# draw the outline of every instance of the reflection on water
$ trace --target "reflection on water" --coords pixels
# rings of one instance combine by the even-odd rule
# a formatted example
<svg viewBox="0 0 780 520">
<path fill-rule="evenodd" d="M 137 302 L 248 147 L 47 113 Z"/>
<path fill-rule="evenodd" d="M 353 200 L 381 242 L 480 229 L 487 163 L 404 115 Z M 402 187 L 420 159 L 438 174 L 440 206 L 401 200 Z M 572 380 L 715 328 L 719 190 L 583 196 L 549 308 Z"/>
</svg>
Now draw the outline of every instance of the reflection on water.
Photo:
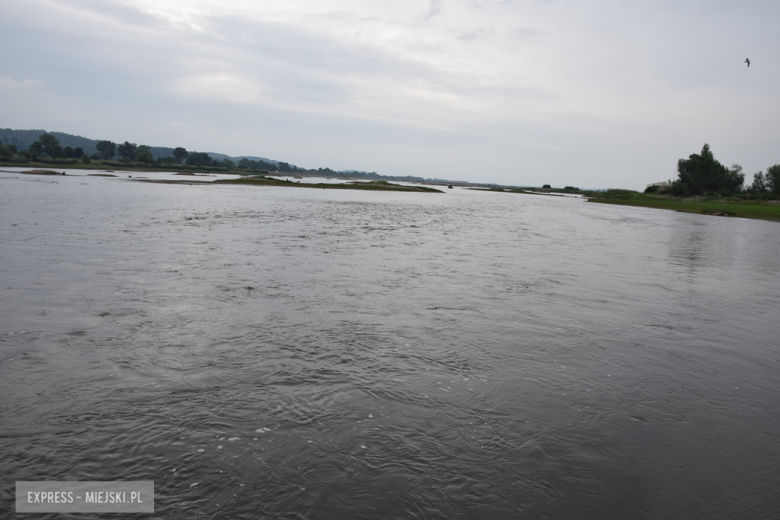
<svg viewBox="0 0 780 520">
<path fill-rule="evenodd" d="M 155 185 L 88 177 L 36 180 L 0 173 L 0 391 L 0 445 L 3 455 L 2 507 L 11 511 L 14 480 L 155 480 L 159 518 L 700 518 L 773 518 L 780 505 L 777 366 L 778 224 L 590 204 L 572 199 L 452 190 L 445 194 L 346 192 L 302 189 Z"/>
</svg>

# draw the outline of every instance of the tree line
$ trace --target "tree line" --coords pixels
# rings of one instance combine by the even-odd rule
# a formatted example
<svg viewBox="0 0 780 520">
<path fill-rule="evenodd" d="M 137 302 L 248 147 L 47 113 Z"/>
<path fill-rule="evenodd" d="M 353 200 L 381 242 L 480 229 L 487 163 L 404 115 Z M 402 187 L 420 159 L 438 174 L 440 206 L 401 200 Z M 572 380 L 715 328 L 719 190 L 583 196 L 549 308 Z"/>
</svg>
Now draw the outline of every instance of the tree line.
<svg viewBox="0 0 780 520">
<path fill-rule="evenodd" d="M 90 156 L 82 148 L 62 147 L 58 139 L 53 134 L 45 133 L 38 136 L 38 140 L 32 143 L 27 150 L 18 150 L 15 145 L 3 145 L 0 141 L 0 160 L 23 162 L 45 159 L 55 160 L 62 159 L 78 159 L 87 164 L 93 160 L 112 161 L 118 156 L 120 161 L 128 163 L 139 163 L 147 165 L 171 166 L 177 164 L 185 164 L 190 166 L 265 171 L 293 172 L 306 170 L 285 162 L 273 163 L 261 160 L 252 160 L 242 157 L 237 166 L 229 157 L 222 160 L 212 158 L 208 153 L 189 151 L 182 147 L 176 147 L 170 156 L 154 158 L 150 146 L 133 143 L 127 141 L 118 144 L 109 140 L 97 141 L 96 152 Z"/>
<path fill-rule="evenodd" d="M 241 158 L 237 164 L 229 158 L 219 159 L 212 158 L 208 153 L 189 151 L 182 147 L 170 149 L 170 156 L 160 158 L 161 149 L 129 142 L 116 143 L 109 140 L 91 141 L 83 146 L 94 153 L 88 153 L 81 147 L 62 146 L 58 138 L 53 133 L 45 132 L 38 135 L 37 140 L 28 145 L 28 149 L 19 150 L 16 145 L 24 147 L 24 143 L 18 140 L 9 128 L 10 138 L 7 133 L 3 136 L 5 140 L 11 139 L 13 144 L 4 145 L 0 141 L 0 161 L 22 163 L 33 161 L 58 164 L 72 164 L 79 160 L 87 165 L 92 161 L 101 161 L 109 164 L 116 159 L 127 164 L 136 164 L 142 166 L 157 166 L 163 168 L 172 168 L 176 165 L 185 165 L 193 167 L 206 167 L 232 170 L 236 169 L 261 173 L 275 172 L 284 173 L 315 173 L 326 177 L 335 176 L 362 179 L 381 179 L 412 182 L 431 181 L 449 182 L 442 179 L 438 179 L 409 176 L 384 176 L 376 173 L 353 170 L 344 170 L 336 171 L 330 168 L 305 169 L 286 162 L 272 162 L 259 159 Z M 32 134 L 24 137 L 27 143 L 34 139 L 35 131 L 16 131 Z M 63 133 L 65 139 L 72 136 Z"/>
<path fill-rule="evenodd" d="M 42 156 L 47 156 L 53 158 L 76 159 L 81 159 L 86 156 L 83 149 L 79 147 L 74 148 L 70 146 L 62 147 L 57 138 L 50 134 L 42 134 L 28 149 L 19 151 L 14 144 L 4 145 L 0 141 L 0 158 L 7 160 L 11 160 L 14 156 L 27 158 L 30 159 Z"/>
<path fill-rule="evenodd" d="M 768 195 L 775 196 L 780 195 L 780 164 L 776 164 L 767 168 L 766 173 L 760 171 L 754 175 L 752 184 L 746 185 L 742 166 L 735 164 L 728 168 L 716 159 L 708 144 L 704 144 L 700 153 L 691 155 L 686 159 L 679 159 L 677 167 L 678 178 L 666 187 L 656 185 L 648 187 L 644 192 L 649 193 L 662 191 L 681 196 L 688 196 L 708 194 L 731 195 Z"/>
</svg>

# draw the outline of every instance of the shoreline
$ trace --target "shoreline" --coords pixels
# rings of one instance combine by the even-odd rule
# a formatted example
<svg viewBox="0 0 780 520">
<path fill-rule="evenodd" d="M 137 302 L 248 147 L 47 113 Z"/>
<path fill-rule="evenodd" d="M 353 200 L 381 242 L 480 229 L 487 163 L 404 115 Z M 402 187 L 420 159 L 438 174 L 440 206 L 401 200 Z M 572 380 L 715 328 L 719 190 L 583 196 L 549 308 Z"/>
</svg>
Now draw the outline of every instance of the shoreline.
<svg viewBox="0 0 780 520">
<path fill-rule="evenodd" d="M 196 180 L 191 178 L 169 179 L 150 179 L 143 177 L 132 178 L 128 176 L 134 182 L 176 185 L 229 185 L 234 184 L 256 186 L 271 186 L 301 188 L 372 191 L 412 192 L 427 193 L 445 193 L 442 191 L 434 188 L 422 186 L 409 186 L 391 183 L 387 181 L 354 181 L 346 183 L 305 183 L 262 176 L 243 176 L 237 179 L 219 179 L 211 181 Z M 21 172 L 8 172 L 26 175 L 59 176 L 67 176 L 66 172 L 59 172 L 52 170 L 35 169 Z M 186 177 L 210 177 L 213 175 L 184 172 L 170 174 Z M 86 176 L 97 177 L 120 178 L 103 170 L 104 173 L 90 173 Z"/>
<path fill-rule="evenodd" d="M 739 200 L 732 197 L 722 197 L 716 198 L 697 197 L 693 199 L 659 196 L 624 190 L 617 190 L 613 192 L 595 192 L 584 190 L 563 190 L 555 189 L 533 190 L 508 188 L 500 189 L 476 189 L 479 191 L 505 193 L 513 193 L 538 196 L 555 196 L 563 198 L 577 198 L 587 202 L 667 210 L 711 216 L 743 218 L 779 222 L 780 218 L 780 200 Z M 581 195 L 581 197 L 575 197 L 571 195 Z"/>
<path fill-rule="evenodd" d="M 713 216 L 742 218 L 780 222 L 780 200 L 741 200 L 730 197 L 684 199 L 647 194 L 625 190 L 616 190 L 612 192 L 595 192 L 584 190 L 538 189 L 529 189 L 508 187 L 492 188 L 468 187 L 470 190 L 501 193 L 512 193 L 539 196 L 552 196 L 579 199 L 594 203 L 649 208 Z M 407 186 L 393 183 L 383 180 L 365 180 L 342 183 L 311 183 L 288 180 L 275 178 L 282 175 L 249 175 L 230 172 L 170 172 L 171 175 L 181 176 L 179 179 L 158 179 L 136 178 L 131 180 L 138 182 L 165 184 L 198 185 L 224 185 L 237 184 L 255 186 L 271 186 L 301 188 L 376 191 L 444 193 L 445 191 L 422 185 Z M 119 177 L 108 173 L 122 171 L 131 172 L 146 171 L 150 172 L 169 173 L 158 169 L 144 169 L 108 170 L 104 167 L 82 165 L 84 168 L 63 168 L 85 170 L 101 170 L 105 173 L 86 174 L 95 177 Z M 27 171 L 11 172 L 27 175 L 66 176 L 65 172 L 35 168 Z M 196 180 L 191 177 L 210 177 L 215 173 L 223 173 L 242 176 L 236 179 L 222 179 L 211 181 Z"/>
<path fill-rule="evenodd" d="M 744 201 L 692 200 L 668 199 L 663 198 L 629 199 L 611 199 L 594 197 L 587 199 L 587 202 L 624 206 L 642 207 L 651 209 L 670 210 L 681 212 L 714 216 L 744 218 L 780 222 L 780 205 L 757 201 Z"/>
</svg>

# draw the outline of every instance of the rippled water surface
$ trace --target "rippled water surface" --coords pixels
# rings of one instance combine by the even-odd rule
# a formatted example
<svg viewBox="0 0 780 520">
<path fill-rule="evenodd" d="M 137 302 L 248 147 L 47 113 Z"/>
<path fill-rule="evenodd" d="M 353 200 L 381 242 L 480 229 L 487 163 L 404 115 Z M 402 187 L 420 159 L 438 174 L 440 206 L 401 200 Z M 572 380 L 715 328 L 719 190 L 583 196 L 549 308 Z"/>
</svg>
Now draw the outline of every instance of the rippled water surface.
<svg viewBox="0 0 780 520">
<path fill-rule="evenodd" d="M 598 205 L 575 199 L 455 190 L 443 194 L 366 192 L 234 186 L 172 186 L 93 177 L 36 177 L 0 171 L 0 517 L 12 513 L 15 480 L 155 480 L 156 518 L 437 519 L 594 518 L 776 518 L 780 509 L 780 276 L 780 227 L 777 223 Z"/>
</svg>

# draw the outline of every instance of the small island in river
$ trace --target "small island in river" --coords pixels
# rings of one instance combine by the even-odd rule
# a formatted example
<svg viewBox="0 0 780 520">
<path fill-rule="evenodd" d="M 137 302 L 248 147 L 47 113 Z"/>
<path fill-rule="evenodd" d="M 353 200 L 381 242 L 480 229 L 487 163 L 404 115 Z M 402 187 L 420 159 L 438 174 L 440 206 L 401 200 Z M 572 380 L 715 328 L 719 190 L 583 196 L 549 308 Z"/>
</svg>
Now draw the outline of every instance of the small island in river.
<svg viewBox="0 0 780 520">
<path fill-rule="evenodd" d="M 263 176 L 252 176 L 237 179 L 223 180 L 218 180 L 209 184 L 238 184 L 260 186 L 276 186 L 310 188 L 325 189 L 387 191 L 421 192 L 444 193 L 440 190 L 422 186 L 412 186 L 396 184 L 385 181 L 360 181 L 345 183 L 303 183 Z"/>
</svg>

